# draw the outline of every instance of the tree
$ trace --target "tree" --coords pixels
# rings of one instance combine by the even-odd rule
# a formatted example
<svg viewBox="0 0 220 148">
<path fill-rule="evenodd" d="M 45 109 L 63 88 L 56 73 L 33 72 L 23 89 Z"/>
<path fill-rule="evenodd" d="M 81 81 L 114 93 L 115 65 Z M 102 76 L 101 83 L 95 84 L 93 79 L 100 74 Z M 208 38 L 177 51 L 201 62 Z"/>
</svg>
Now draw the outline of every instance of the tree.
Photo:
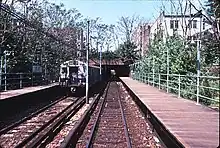
<svg viewBox="0 0 220 148">
<path fill-rule="evenodd" d="M 124 43 L 119 45 L 119 47 L 116 51 L 116 55 L 117 53 L 121 58 L 122 61 L 131 61 L 131 63 L 132 63 L 139 58 L 137 54 L 137 51 L 134 50 L 138 47 L 132 42 L 128 41 L 127 41 L 125 42 Z"/>
<path fill-rule="evenodd" d="M 208 15 L 214 17 L 214 21 L 211 17 L 209 17 L 209 21 L 212 21 L 210 22 L 212 26 L 213 24 L 213 30 L 215 35 L 220 42 L 220 1 L 218 0 L 207 0 L 206 3 L 206 9 L 208 13 Z"/>
<path fill-rule="evenodd" d="M 122 37 L 122 41 L 123 40 L 128 43 L 131 42 L 132 38 L 132 34 L 135 28 L 140 22 L 140 17 L 135 15 L 131 16 L 132 17 L 126 16 L 126 17 L 124 16 L 120 17 L 118 23 L 118 31 Z"/>
<path fill-rule="evenodd" d="M 209 16 L 213 16 L 211 17 L 215 19 L 209 19 L 212 21 L 211 23 L 213 30 L 213 32 L 211 32 L 207 31 L 203 33 L 202 38 L 202 52 L 201 52 L 203 59 L 203 65 L 207 68 L 205 70 L 204 68 L 204 73 L 210 70 L 207 70 L 209 69 L 214 65 L 219 65 L 220 59 L 219 61 L 220 53 L 219 51 L 220 47 L 220 33 L 219 29 L 220 21 L 220 2 L 216 0 L 207 0 L 206 3 L 206 8 Z M 208 66 L 209 68 L 207 69 Z"/>
</svg>

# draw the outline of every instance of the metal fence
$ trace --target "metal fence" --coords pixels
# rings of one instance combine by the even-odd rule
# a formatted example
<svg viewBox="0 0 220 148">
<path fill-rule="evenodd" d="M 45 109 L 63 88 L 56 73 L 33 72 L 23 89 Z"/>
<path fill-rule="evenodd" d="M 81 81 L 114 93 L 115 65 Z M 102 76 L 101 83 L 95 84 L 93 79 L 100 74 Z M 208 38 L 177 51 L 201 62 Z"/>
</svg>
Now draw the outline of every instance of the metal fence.
<svg viewBox="0 0 220 148">
<path fill-rule="evenodd" d="M 51 83 L 54 79 L 50 74 L 42 75 L 42 74 L 24 73 L 9 73 L 3 74 L 5 73 L 1 74 L 0 75 L 0 91 L 3 91 L 15 89 L 20 89 L 26 87 L 41 85 L 45 85 Z"/>
<path fill-rule="evenodd" d="M 209 76 L 202 76 L 196 77 L 198 76 L 192 76 L 176 74 L 172 74 L 154 73 L 141 74 L 138 72 L 131 72 L 131 77 L 136 80 L 143 82 L 158 88 L 161 89 L 165 90 L 170 93 L 174 93 L 178 95 L 178 97 L 188 98 L 196 101 L 198 103 L 196 104 L 202 103 L 206 105 L 210 105 L 214 104 L 218 106 L 219 104 L 219 96 L 220 94 L 219 77 Z"/>
</svg>

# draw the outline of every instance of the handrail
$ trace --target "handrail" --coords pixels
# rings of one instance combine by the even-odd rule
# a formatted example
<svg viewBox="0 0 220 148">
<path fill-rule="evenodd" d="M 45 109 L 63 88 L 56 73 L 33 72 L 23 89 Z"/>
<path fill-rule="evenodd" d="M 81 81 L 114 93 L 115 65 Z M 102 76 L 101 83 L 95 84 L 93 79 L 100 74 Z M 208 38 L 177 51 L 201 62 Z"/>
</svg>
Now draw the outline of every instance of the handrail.
<svg viewBox="0 0 220 148">
<path fill-rule="evenodd" d="M 134 72 L 133 70 L 130 75 L 132 78 L 137 80 L 148 84 L 149 85 L 154 85 L 152 86 L 157 87 L 160 89 L 165 89 L 168 91 L 166 92 L 174 93 L 178 93 L 178 97 L 189 98 L 187 97 L 191 96 L 190 98 L 197 101 L 197 103 L 201 103 L 206 104 L 208 100 L 208 105 L 213 104 L 219 103 L 220 101 L 219 102 L 220 87 L 215 86 L 219 86 L 219 82 L 220 78 L 215 76 L 199 76 L 200 81 L 197 85 L 198 78 L 197 80 L 198 77 L 194 75 L 190 76 L 191 75 L 170 74 L 158 73 L 151 73 L 141 74 L 138 72 Z M 169 79 L 165 79 L 161 78 L 166 76 Z M 209 96 L 206 95 L 210 94 L 209 95 Z"/>
<path fill-rule="evenodd" d="M 42 74 L 42 73 L 37 74 L 33 73 L 0 73 L 0 91 L 5 91 L 11 89 L 20 89 L 24 87 L 33 86 L 48 84 L 49 84 L 51 80 L 50 77 L 50 73 Z"/>
</svg>

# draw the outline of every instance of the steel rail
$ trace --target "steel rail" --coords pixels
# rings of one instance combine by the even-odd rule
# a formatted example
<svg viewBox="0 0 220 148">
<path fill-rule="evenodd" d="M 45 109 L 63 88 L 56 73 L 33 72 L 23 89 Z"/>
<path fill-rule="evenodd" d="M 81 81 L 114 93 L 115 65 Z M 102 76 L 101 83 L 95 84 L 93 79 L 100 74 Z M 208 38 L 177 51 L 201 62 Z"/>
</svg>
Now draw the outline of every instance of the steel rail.
<svg viewBox="0 0 220 148">
<path fill-rule="evenodd" d="M 52 138 L 56 136 L 56 132 L 57 134 L 62 128 L 65 123 L 71 119 L 71 117 L 75 115 L 80 108 L 84 105 L 86 101 L 85 98 L 81 98 L 76 104 L 63 114 L 51 125 L 43 131 L 43 134 L 41 134 L 35 139 L 28 144 L 27 145 L 28 148 L 43 147 L 45 147 L 47 143 L 51 140 L 52 140 Z"/>
<path fill-rule="evenodd" d="M 83 116 L 80 120 L 75 127 L 75 128 L 72 129 L 66 137 L 60 147 L 61 148 L 71 147 L 75 147 L 76 143 L 78 139 L 78 135 L 79 136 L 82 129 L 85 128 L 87 123 L 90 119 L 91 114 L 92 114 L 96 107 L 99 101 L 103 91 L 102 92 L 97 95 L 97 96 L 93 101 L 91 105 Z M 108 85 L 107 88 L 106 87 L 105 92 L 108 88 Z"/>
<path fill-rule="evenodd" d="M 37 135 L 52 123 L 66 111 L 70 108 L 75 105 L 78 100 L 75 100 L 74 102 L 69 105 L 63 110 L 60 112 L 55 116 L 48 122 L 47 122 L 38 129 L 32 133 L 31 134 L 31 135 L 26 138 L 21 142 L 17 145 L 16 146 L 14 146 L 18 148 L 23 147 L 29 142 Z"/>
<path fill-rule="evenodd" d="M 40 113 L 44 111 L 54 105 L 63 100 L 67 98 L 67 96 L 65 96 L 61 98 L 60 99 L 55 101 L 44 107 L 40 109 L 35 112 L 30 114 L 29 116 L 25 117 L 18 121 L 0 130 L 0 136 L 13 128 L 26 121 L 30 119 L 34 116 L 35 116 Z"/>
<path fill-rule="evenodd" d="M 103 100 L 100 108 L 96 119 L 92 129 L 91 132 L 88 142 L 86 146 L 86 148 L 90 148 L 95 135 L 95 132 L 98 125 L 98 123 L 100 119 L 104 104 L 106 100 L 107 93 L 108 93 L 110 83 L 108 86 L 108 90 L 106 92 L 105 96 Z M 126 140 L 128 148 L 132 148 L 131 141 L 129 137 L 127 125 L 126 121 L 125 116 L 121 102 L 120 93 L 119 94 L 119 89 L 116 90 L 118 90 L 118 94 L 119 100 L 118 100 L 121 112 L 123 122 L 124 130 L 126 138 Z M 116 85 L 118 86 L 117 83 Z"/>
<path fill-rule="evenodd" d="M 111 82 L 109 82 L 103 98 L 103 101 L 102 101 L 100 109 L 99 109 L 97 117 L 93 126 L 91 132 L 89 139 L 86 145 L 86 148 L 89 148 L 91 146 L 93 138 L 94 138 L 96 127 L 97 129 L 99 118 L 100 120 L 100 117 L 104 104 L 105 103 L 107 94 L 109 89 L 110 83 Z"/>
<path fill-rule="evenodd" d="M 124 126 L 124 130 L 126 137 L 127 144 L 128 148 L 132 148 L 131 141 L 130 137 L 129 136 L 127 124 L 124 112 L 123 107 L 121 101 L 121 96 L 119 90 L 119 88 L 116 90 L 118 90 L 118 94 L 119 100 L 118 99 L 121 111 L 122 118 Z M 120 87 L 117 85 L 119 84 L 115 84 L 118 86 L 116 87 Z"/>
</svg>

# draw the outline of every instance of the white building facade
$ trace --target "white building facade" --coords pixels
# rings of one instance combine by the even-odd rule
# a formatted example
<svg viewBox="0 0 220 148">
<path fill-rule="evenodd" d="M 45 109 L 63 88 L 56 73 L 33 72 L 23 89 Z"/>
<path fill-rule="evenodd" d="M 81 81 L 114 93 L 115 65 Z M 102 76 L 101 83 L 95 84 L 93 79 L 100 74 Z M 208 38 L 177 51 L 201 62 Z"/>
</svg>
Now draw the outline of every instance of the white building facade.
<svg viewBox="0 0 220 148">
<path fill-rule="evenodd" d="M 176 35 L 174 34 L 180 35 L 180 36 L 189 40 L 196 40 L 198 37 L 199 32 L 200 34 L 200 29 L 201 27 L 201 32 L 203 32 L 210 29 L 211 27 L 212 26 L 206 23 L 205 22 L 203 17 L 197 16 L 194 17 L 189 15 L 165 15 L 165 13 L 163 11 L 160 15 L 152 25 L 150 31 L 151 32 L 150 35 L 151 40 L 153 40 L 156 36 L 160 36 L 165 41 L 167 37 L 172 36 Z"/>
</svg>

